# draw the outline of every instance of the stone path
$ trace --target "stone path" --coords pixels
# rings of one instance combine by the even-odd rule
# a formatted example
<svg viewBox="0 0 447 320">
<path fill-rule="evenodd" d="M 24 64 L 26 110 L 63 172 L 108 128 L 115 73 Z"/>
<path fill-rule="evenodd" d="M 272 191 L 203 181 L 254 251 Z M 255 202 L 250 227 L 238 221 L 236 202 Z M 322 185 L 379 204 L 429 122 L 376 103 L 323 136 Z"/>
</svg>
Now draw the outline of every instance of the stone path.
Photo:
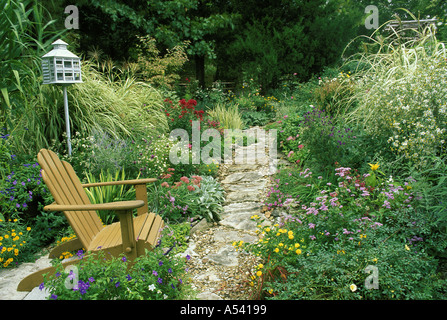
<svg viewBox="0 0 447 320">
<path fill-rule="evenodd" d="M 275 138 L 265 135 L 263 130 L 258 127 L 247 129 L 247 134 L 257 134 L 256 143 L 246 147 L 240 146 L 236 147 L 233 156 L 233 163 L 221 165 L 220 181 L 226 192 L 226 200 L 220 223 L 211 224 L 203 220 L 192 228 L 187 251 L 181 255 L 189 254 L 192 258 L 189 263 L 189 276 L 195 289 L 198 293 L 197 298 L 201 300 L 232 299 L 249 299 L 250 292 L 247 280 L 254 269 L 259 263 L 255 257 L 241 250 L 237 251 L 232 245 L 233 241 L 255 242 L 259 240 L 255 232 L 256 224 L 250 217 L 255 214 L 261 215 L 261 202 L 270 182 L 269 176 L 276 172 L 276 154 L 273 161 L 269 159 L 269 141 Z M 37 288 L 30 293 L 18 292 L 14 289 L 23 277 L 39 269 L 51 265 L 47 254 L 34 263 L 26 263 L 16 269 L 0 270 L 0 300 L 9 300 L 28 299 L 41 300 L 45 299 L 46 294 Z"/>
<path fill-rule="evenodd" d="M 45 296 L 49 296 L 45 290 L 42 291 L 37 288 L 34 289 L 30 292 L 20 292 L 16 290 L 18 285 L 22 279 L 32 273 L 45 268 L 51 266 L 51 259 L 48 258 L 48 252 L 46 252 L 33 263 L 22 263 L 19 267 L 12 269 L 6 269 L 0 270 L 0 300 L 45 300 Z"/>
<path fill-rule="evenodd" d="M 221 221 L 217 224 L 207 224 L 203 221 L 198 231 L 193 229 L 187 253 L 191 255 L 190 266 L 190 277 L 194 287 L 199 293 L 197 298 L 202 300 L 227 299 L 248 299 L 250 295 L 248 280 L 254 269 L 259 263 L 256 257 L 240 250 L 236 251 L 232 245 L 234 241 L 255 242 L 259 239 L 256 233 L 256 222 L 252 220 L 251 216 L 261 213 L 261 202 L 270 182 L 269 176 L 275 172 L 276 160 L 270 161 L 268 151 L 262 150 L 264 146 L 268 148 L 269 144 L 268 137 L 261 135 L 256 143 L 246 147 L 238 146 L 234 153 L 233 164 L 225 165 L 221 176 L 225 178 L 220 181 L 226 192 L 226 200 Z M 245 161 L 236 162 L 243 153 L 247 156 Z M 255 132 L 261 128 L 256 127 L 249 129 L 249 132 Z"/>
</svg>

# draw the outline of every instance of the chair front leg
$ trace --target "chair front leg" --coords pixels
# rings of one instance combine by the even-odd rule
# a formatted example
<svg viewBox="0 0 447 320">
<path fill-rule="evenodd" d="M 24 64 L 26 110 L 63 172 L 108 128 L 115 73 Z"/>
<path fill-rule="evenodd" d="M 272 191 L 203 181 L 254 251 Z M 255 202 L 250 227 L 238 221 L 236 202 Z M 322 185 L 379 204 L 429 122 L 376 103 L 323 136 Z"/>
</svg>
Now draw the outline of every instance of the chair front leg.
<svg viewBox="0 0 447 320">
<path fill-rule="evenodd" d="M 128 210 L 124 211 L 117 211 L 119 217 L 121 230 L 122 242 L 123 248 L 123 252 L 128 259 L 134 260 L 137 256 L 136 243 L 134 227 L 133 219 L 132 210 Z"/>
</svg>

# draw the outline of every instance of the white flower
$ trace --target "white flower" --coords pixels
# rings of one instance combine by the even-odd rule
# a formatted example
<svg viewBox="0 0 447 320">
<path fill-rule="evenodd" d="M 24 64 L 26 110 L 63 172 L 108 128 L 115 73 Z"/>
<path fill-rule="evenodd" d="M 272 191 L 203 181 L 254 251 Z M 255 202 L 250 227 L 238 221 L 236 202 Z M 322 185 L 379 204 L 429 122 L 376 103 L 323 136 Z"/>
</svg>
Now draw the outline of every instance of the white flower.
<svg viewBox="0 0 447 320">
<path fill-rule="evenodd" d="M 355 284 L 351 284 L 350 286 L 350 290 L 353 292 L 355 292 L 357 290 L 357 286 Z"/>
<path fill-rule="evenodd" d="M 148 289 L 151 291 L 155 290 L 155 288 L 156 288 L 154 284 L 152 284 L 148 286 Z"/>
</svg>

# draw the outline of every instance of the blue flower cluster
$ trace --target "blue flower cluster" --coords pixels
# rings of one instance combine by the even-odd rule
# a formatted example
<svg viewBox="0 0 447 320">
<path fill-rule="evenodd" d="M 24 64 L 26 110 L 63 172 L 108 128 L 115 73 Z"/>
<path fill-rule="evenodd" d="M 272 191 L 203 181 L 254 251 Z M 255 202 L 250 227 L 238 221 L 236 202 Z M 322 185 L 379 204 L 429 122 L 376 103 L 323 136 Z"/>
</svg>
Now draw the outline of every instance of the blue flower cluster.
<svg viewBox="0 0 447 320">
<path fill-rule="evenodd" d="M 46 191 L 42 182 L 42 176 L 40 172 L 40 168 L 38 163 L 33 163 L 31 164 L 24 164 L 16 166 L 14 170 L 10 173 L 0 185 L 0 204 L 3 214 L 10 215 L 16 212 L 22 212 L 28 209 L 28 204 L 32 201 L 34 196 L 39 193 L 45 193 Z"/>
</svg>

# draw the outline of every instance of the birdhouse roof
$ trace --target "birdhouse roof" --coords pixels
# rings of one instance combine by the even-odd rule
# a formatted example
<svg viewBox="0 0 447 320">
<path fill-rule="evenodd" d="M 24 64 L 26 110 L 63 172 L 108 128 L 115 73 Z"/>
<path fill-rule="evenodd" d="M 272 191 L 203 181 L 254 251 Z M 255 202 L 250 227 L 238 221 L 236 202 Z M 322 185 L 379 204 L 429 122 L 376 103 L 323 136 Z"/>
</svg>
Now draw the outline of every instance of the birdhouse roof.
<svg viewBox="0 0 447 320">
<path fill-rule="evenodd" d="M 80 58 L 74 54 L 67 49 L 68 44 L 62 40 L 59 39 L 52 43 L 54 47 L 51 51 L 42 56 L 42 58 L 58 57 L 65 58 Z"/>
</svg>

